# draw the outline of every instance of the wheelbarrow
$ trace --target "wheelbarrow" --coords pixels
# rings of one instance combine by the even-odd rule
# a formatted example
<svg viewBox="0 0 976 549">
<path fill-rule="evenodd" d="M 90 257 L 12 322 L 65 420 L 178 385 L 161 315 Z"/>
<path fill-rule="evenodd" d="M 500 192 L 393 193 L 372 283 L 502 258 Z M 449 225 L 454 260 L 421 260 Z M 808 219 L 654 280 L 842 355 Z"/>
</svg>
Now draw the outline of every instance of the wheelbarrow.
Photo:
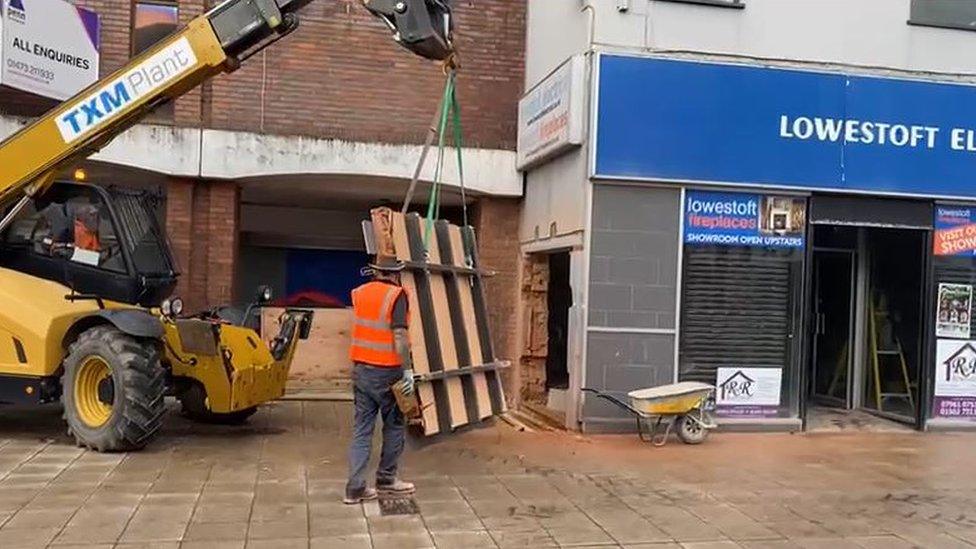
<svg viewBox="0 0 976 549">
<path fill-rule="evenodd" d="M 701 444 L 707 437 L 709 431 L 718 427 L 710 410 L 714 407 L 714 388 L 708 384 L 696 382 L 682 382 L 674 384 L 636 390 L 628 392 L 629 404 L 609 393 L 587 388 L 582 389 L 612 403 L 634 415 L 636 419 L 639 438 L 644 442 L 650 442 L 656 446 L 662 446 L 666 444 L 673 429 L 681 441 L 687 444 Z"/>
</svg>

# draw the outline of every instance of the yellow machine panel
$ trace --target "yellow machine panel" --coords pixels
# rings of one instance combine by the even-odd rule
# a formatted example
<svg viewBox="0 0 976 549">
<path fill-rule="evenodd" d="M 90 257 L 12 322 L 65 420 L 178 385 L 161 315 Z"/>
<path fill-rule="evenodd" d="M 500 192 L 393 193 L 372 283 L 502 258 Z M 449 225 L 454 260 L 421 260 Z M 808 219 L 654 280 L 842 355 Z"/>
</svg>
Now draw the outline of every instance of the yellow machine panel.
<svg viewBox="0 0 976 549">
<path fill-rule="evenodd" d="M 223 414 L 241 411 L 283 396 L 290 366 L 303 331 L 311 322 L 311 313 L 291 311 L 284 314 L 280 332 L 273 345 L 280 345 L 280 354 L 277 359 L 272 353 L 278 349 L 270 349 L 252 329 L 202 319 L 170 320 L 165 322 L 165 354 L 174 378 L 186 378 L 202 385 L 206 398 L 206 408 L 211 412 Z"/>
<path fill-rule="evenodd" d="M 65 338 L 78 321 L 101 311 L 95 300 L 71 301 L 64 298 L 72 292 L 60 284 L 15 271 L 0 268 L 0 329 L 0 337 L 6 340 L 0 347 L 0 374 L 14 375 L 49 376 L 57 373 L 65 354 Z M 107 309 L 119 309 L 127 307 L 116 303 L 104 302 Z M 17 355 L 15 340 L 23 349 L 23 362 Z M 13 348 L 13 356 L 5 352 L 7 348 Z"/>
</svg>

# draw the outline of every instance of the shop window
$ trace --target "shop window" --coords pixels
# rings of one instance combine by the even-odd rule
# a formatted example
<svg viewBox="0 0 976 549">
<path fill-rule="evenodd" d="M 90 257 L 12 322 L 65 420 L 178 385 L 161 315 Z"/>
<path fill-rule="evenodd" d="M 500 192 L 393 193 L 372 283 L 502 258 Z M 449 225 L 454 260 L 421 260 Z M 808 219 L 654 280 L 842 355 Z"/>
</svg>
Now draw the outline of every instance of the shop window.
<svg viewBox="0 0 976 549">
<path fill-rule="evenodd" d="M 679 354 L 679 372 L 681 381 L 699 381 L 718 386 L 720 414 L 730 417 L 796 417 L 798 375 L 795 347 L 805 242 L 806 213 L 804 200 L 785 197 L 770 197 L 748 194 L 689 191 L 686 195 Z M 723 409 L 722 392 L 727 393 L 729 406 Z"/>
<path fill-rule="evenodd" d="M 744 0 L 658 0 L 663 1 L 712 6 L 730 8 L 741 9 L 745 8 Z"/>
<path fill-rule="evenodd" d="M 959 29 L 970 30 L 976 30 L 976 2 L 969 0 L 912 0 L 909 24 Z"/>
<path fill-rule="evenodd" d="M 138 1 L 133 4 L 131 39 L 131 52 L 133 56 L 139 55 L 177 30 L 179 23 L 179 10 L 176 2 L 164 1 Z M 172 119 L 174 115 L 173 101 L 168 101 L 156 108 L 156 116 L 163 119 Z"/>
</svg>

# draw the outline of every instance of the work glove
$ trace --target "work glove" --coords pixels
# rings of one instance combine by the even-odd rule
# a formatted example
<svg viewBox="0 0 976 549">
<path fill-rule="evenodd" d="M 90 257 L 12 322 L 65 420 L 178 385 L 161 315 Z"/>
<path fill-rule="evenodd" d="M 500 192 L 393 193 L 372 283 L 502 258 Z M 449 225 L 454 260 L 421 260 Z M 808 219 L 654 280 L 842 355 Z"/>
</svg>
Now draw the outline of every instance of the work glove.
<svg viewBox="0 0 976 549">
<path fill-rule="evenodd" d="M 401 381 L 403 393 L 409 395 L 414 393 L 415 387 L 414 373 L 412 369 L 404 369 L 403 374 L 402 381 Z"/>
</svg>

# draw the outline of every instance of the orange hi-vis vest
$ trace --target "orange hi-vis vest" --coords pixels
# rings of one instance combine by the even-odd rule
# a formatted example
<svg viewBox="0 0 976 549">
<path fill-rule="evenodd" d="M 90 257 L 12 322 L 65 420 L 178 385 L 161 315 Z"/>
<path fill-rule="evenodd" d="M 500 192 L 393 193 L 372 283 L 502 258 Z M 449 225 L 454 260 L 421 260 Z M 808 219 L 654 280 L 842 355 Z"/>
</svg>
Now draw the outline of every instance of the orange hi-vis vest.
<svg viewBox="0 0 976 549">
<path fill-rule="evenodd" d="M 404 293 L 403 287 L 381 282 L 369 282 L 352 291 L 354 322 L 350 352 L 350 359 L 354 362 L 383 367 L 400 367 L 402 360 L 396 351 L 392 323 L 393 309 L 398 297 Z"/>
</svg>

